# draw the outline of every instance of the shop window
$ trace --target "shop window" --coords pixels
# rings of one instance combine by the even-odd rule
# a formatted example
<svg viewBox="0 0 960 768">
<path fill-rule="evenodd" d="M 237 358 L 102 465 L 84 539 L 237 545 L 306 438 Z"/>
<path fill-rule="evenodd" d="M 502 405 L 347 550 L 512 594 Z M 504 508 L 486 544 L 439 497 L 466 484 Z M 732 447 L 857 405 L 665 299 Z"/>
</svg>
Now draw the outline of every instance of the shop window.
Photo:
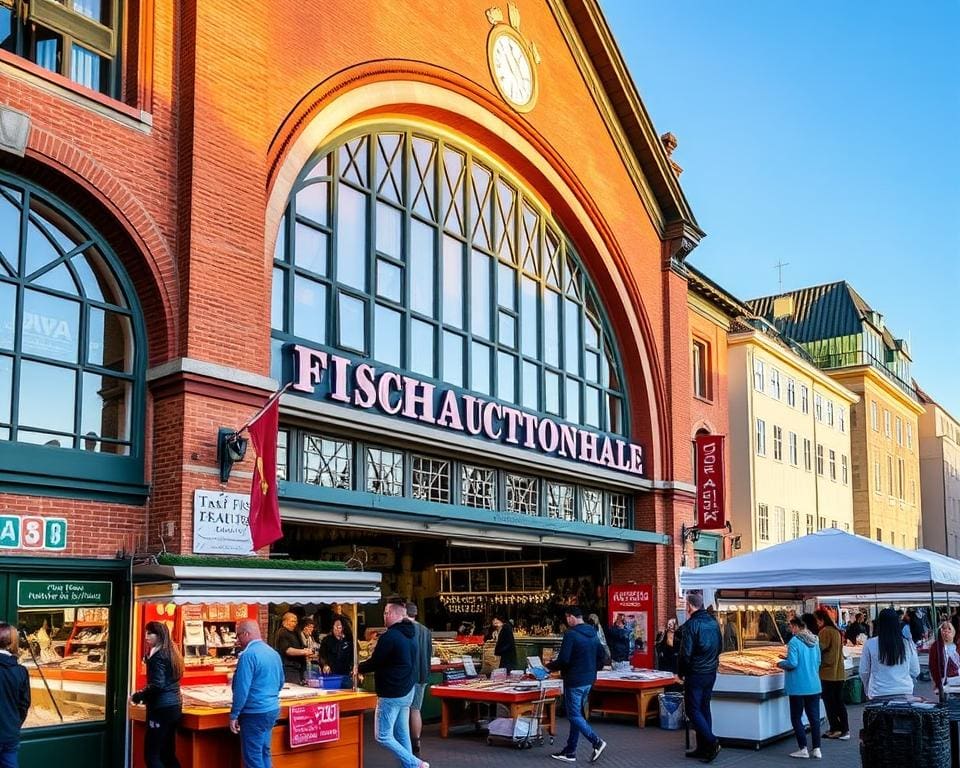
<svg viewBox="0 0 960 768">
<path fill-rule="evenodd" d="M 610 525 L 613 527 L 626 528 L 628 525 L 628 517 L 627 496 L 624 494 L 613 493 L 609 494 L 610 514 Z"/>
<path fill-rule="evenodd" d="M 532 194 L 494 165 L 462 147 L 417 130 L 388 129 L 351 136 L 309 162 L 294 188 L 277 241 L 273 275 L 272 335 L 280 342 L 301 341 L 336 348 L 455 386 L 605 431 L 628 434 L 621 368 L 607 319 L 590 278 L 572 244 Z"/>
<path fill-rule="evenodd" d="M 413 455 L 412 460 L 412 466 L 411 489 L 413 498 L 436 503 L 450 503 L 450 462 L 446 460 L 436 459 L 418 455 Z"/>
<path fill-rule="evenodd" d="M 0 0 L 0 47 L 28 59 L 43 68 L 64 76 L 81 85 L 114 96 L 119 79 L 118 60 L 120 48 L 118 41 L 122 3 L 118 0 L 31 0 L 27 2 Z"/>
<path fill-rule="evenodd" d="M 303 451 L 303 471 L 304 482 L 331 488 L 352 489 L 353 453 L 353 446 L 351 442 L 305 433 Z"/>
<path fill-rule="evenodd" d="M 539 506 L 539 487 L 537 478 L 513 474 L 507 474 L 505 479 L 507 511 L 515 513 L 536 516 L 540 515 Z"/>
<path fill-rule="evenodd" d="M 142 433 L 143 367 L 141 320 L 133 292 L 114 255 L 88 227 L 38 191 L 2 177 L 0 181 L 0 441 L 61 449 L 56 454 L 44 453 L 50 467 L 74 468 L 83 480 L 142 482 L 141 437 Z M 9 457 L 0 445 L 0 466 L 15 471 L 18 464 L 31 476 L 40 460 L 27 449 L 10 447 Z M 87 458 L 68 458 L 70 450 Z"/>
<path fill-rule="evenodd" d="M 403 453 L 386 449 L 369 447 L 366 451 L 366 490 L 369 492 L 389 496 L 402 496 L 404 487 L 403 464 Z"/>
<path fill-rule="evenodd" d="M 288 466 L 289 460 L 288 453 L 289 431 L 285 430 L 279 430 L 277 437 L 277 480 L 287 480 L 288 476 Z"/>
<path fill-rule="evenodd" d="M 581 493 L 582 519 L 585 523 L 597 525 L 603 525 L 603 494 L 600 490 L 588 488 L 582 488 Z"/>
<path fill-rule="evenodd" d="M 703 341 L 694 338 L 692 346 L 692 353 L 694 394 L 698 397 L 705 399 L 711 399 L 710 385 L 711 381 L 710 348 L 709 344 Z"/>
<path fill-rule="evenodd" d="M 569 521 L 576 521 L 575 502 L 575 488 L 570 485 L 552 482 L 547 482 L 546 487 L 546 494 L 547 516 L 551 518 Z"/>
<path fill-rule="evenodd" d="M 464 464 L 461 468 L 461 503 L 465 506 L 490 510 L 496 509 L 496 470 Z"/>
</svg>

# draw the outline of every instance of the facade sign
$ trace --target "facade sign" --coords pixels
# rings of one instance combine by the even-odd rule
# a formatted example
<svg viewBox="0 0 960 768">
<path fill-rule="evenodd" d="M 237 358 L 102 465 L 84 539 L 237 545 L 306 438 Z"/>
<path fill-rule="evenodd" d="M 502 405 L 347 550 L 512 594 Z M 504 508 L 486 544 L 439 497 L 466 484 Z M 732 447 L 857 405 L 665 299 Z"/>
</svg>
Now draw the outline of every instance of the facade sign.
<svg viewBox="0 0 960 768">
<path fill-rule="evenodd" d="M 110 606 L 112 602 L 112 583 L 108 581 L 68 581 L 18 580 L 17 587 L 18 607 L 75 607 Z"/>
<path fill-rule="evenodd" d="M 724 449 L 724 435 L 697 435 L 695 440 L 696 448 L 696 465 L 697 489 L 696 508 L 698 525 L 701 530 L 710 530 L 723 529 L 726 523 L 725 516 L 725 498 Z"/>
<path fill-rule="evenodd" d="M 433 384 L 391 369 L 380 369 L 368 363 L 358 363 L 345 357 L 299 345 L 292 345 L 294 374 L 292 390 L 360 409 L 376 409 L 383 413 L 513 446 L 534 450 L 545 454 L 642 476 L 644 472 L 643 447 L 612 435 L 564 423 L 545 416 L 528 413 L 518 408 Z"/>
<path fill-rule="evenodd" d="M 620 615 L 624 616 L 626 628 L 630 631 L 630 662 L 632 666 L 647 669 L 654 668 L 653 586 L 646 584 L 639 585 L 612 585 L 608 587 L 608 611 L 609 626 L 613 626 Z"/>
<path fill-rule="evenodd" d="M 0 515 L 0 549 L 20 549 L 60 551 L 66 548 L 68 524 L 66 518 L 52 518 L 36 516 L 5 515 Z"/>
<path fill-rule="evenodd" d="M 336 741 L 340 740 L 340 715 L 338 703 L 317 703 L 289 706 L 289 722 L 290 744 L 291 748 L 314 744 Z"/>
<path fill-rule="evenodd" d="M 214 554 L 249 555 L 253 554 L 249 520 L 250 495 L 198 489 L 194 492 L 193 552 L 197 554 Z"/>
</svg>

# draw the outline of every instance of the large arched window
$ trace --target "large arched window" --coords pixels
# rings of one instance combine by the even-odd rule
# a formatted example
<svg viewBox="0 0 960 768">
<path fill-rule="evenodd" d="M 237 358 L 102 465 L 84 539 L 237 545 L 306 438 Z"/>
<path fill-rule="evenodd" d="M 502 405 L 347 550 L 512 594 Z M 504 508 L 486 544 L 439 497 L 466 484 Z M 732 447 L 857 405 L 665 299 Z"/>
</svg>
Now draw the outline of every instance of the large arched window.
<svg viewBox="0 0 960 768">
<path fill-rule="evenodd" d="M 615 348 L 593 285 L 572 245 L 540 203 L 502 169 L 461 146 L 414 129 L 386 128 L 351 136 L 316 155 L 305 168 L 293 190 L 277 244 L 273 281 L 272 325 L 277 342 L 295 338 L 338 349 L 575 423 L 612 432 L 626 432 L 623 383 Z"/>
<path fill-rule="evenodd" d="M 142 339 L 142 322 L 135 297 L 115 255 L 85 222 L 51 197 L 10 177 L 0 175 L 0 444 L 19 443 L 19 456 L 29 456 L 28 444 L 111 457 L 137 458 L 141 457 L 143 362 L 137 339 Z M 44 453 L 43 473 L 56 474 L 51 468 L 67 451 L 54 454 Z M 110 480 L 109 462 L 96 464 L 107 473 L 101 480 Z M 70 459 L 60 463 L 69 470 Z"/>
</svg>

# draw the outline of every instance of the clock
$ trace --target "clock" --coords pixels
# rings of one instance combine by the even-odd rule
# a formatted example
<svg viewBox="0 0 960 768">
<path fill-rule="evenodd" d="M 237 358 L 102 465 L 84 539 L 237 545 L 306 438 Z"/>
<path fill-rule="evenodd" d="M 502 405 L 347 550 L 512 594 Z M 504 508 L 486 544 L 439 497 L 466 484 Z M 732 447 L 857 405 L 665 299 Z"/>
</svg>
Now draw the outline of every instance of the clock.
<svg viewBox="0 0 960 768">
<path fill-rule="evenodd" d="M 488 42 L 488 62 L 493 80 L 502 97 L 518 112 L 529 112 L 534 106 L 538 92 L 538 84 L 535 63 L 527 44 L 513 28 L 505 24 L 498 24 L 491 30 Z"/>
</svg>

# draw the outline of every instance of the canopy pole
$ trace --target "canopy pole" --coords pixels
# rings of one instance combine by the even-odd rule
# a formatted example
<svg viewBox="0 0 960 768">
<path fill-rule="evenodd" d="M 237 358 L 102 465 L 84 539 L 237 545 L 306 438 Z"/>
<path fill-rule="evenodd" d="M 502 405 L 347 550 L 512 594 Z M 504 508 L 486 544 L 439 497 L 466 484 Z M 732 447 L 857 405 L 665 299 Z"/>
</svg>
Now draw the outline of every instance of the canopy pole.
<svg viewBox="0 0 960 768">
<path fill-rule="evenodd" d="M 931 611 L 931 626 L 934 638 L 937 636 L 938 616 L 935 602 L 934 587 L 934 583 L 931 578 L 930 585 Z"/>
</svg>

